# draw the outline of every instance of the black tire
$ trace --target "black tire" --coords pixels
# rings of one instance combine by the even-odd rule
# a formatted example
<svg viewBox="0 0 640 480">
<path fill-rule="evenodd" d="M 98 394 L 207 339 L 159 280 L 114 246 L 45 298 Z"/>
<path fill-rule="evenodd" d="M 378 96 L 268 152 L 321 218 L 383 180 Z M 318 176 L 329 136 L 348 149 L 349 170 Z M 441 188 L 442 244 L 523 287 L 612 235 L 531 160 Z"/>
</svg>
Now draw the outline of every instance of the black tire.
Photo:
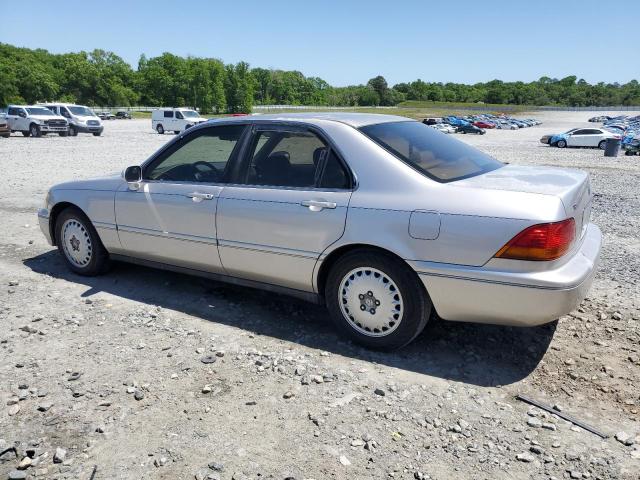
<svg viewBox="0 0 640 480">
<path fill-rule="evenodd" d="M 59 214 L 57 218 L 54 231 L 58 250 L 67 266 L 70 270 L 80 275 L 87 276 L 93 276 L 105 273 L 108 269 L 110 265 L 109 255 L 102 243 L 96 231 L 91 222 L 82 211 L 74 207 L 68 207 Z M 87 254 L 79 261 L 72 261 L 71 254 L 67 254 L 67 248 L 78 251 L 81 256 L 83 251 Z M 72 228 L 72 235 L 69 240 L 69 244 L 65 246 L 65 242 L 63 228 Z M 79 237 L 85 237 L 78 239 L 75 236 L 75 231 Z M 75 246 L 74 239 L 78 246 Z M 67 227 L 67 222 L 70 222 Z"/>
<path fill-rule="evenodd" d="M 165 133 L 164 126 L 163 128 L 162 124 L 158 124 L 156 128 L 157 133 L 162 135 L 163 134 Z"/>
<path fill-rule="evenodd" d="M 101 132 L 93 132 L 93 136 L 98 137 L 101 135 Z"/>
<path fill-rule="evenodd" d="M 606 140 L 603 140 L 599 142 L 598 147 L 601 150 L 605 150 L 606 146 Z"/>
<path fill-rule="evenodd" d="M 431 314 L 432 304 L 428 295 L 417 275 L 408 265 L 388 254 L 370 250 L 358 250 L 346 254 L 338 260 L 329 272 L 325 288 L 325 301 L 334 324 L 341 333 L 355 342 L 368 348 L 390 350 L 401 348 L 416 338 L 424 329 Z M 364 325 L 356 326 L 357 318 L 348 319 L 348 303 L 342 296 L 347 290 L 341 290 L 343 281 L 349 282 L 353 279 L 364 278 L 367 271 L 371 280 L 382 282 L 382 290 L 389 289 L 391 295 L 397 291 L 402 301 L 401 314 L 399 318 L 390 319 L 384 328 L 392 328 L 391 332 L 380 336 L 381 330 L 375 331 L 369 330 L 369 334 L 363 333 Z M 360 309 L 367 313 L 364 298 L 369 295 L 378 307 L 374 307 L 371 313 L 376 314 L 376 308 L 384 308 L 386 301 L 394 301 L 383 293 L 379 300 L 369 291 L 359 295 Z M 349 275 L 352 271 L 362 268 L 362 274 Z M 344 307 L 347 313 L 342 313 Z M 372 270 L 379 271 L 374 274 Z"/>
<path fill-rule="evenodd" d="M 68 132 L 59 132 L 59 136 L 62 137 L 66 137 L 68 136 Z"/>
<path fill-rule="evenodd" d="M 71 125 L 69 125 L 68 130 L 68 136 L 72 136 L 74 137 L 78 135 L 78 132 L 76 128 Z"/>
<path fill-rule="evenodd" d="M 41 137 L 42 133 L 39 126 L 37 124 L 33 123 L 31 123 L 29 129 L 29 135 L 36 138 Z"/>
<path fill-rule="evenodd" d="M 180 134 L 181 132 L 179 130 L 175 130 L 174 133 L 176 135 Z"/>
<path fill-rule="evenodd" d="M 30 136 L 30 132 L 28 131 L 23 131 L 21 132 L 24 137 L 28 137 Z"/>
<path fill-rule="evenodd" d="M 557 147 L 560 148 L 565 148 L 567 145 L 565 140 L 559 140 L 556 144 Z"/>
</svg>

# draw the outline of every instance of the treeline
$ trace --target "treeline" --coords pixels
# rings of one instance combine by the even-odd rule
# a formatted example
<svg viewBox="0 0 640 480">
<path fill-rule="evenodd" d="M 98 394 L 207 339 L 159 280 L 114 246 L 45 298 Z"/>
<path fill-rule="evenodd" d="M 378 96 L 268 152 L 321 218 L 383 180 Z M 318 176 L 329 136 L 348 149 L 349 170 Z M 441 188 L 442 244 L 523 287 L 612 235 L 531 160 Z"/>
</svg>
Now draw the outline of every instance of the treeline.
<svg viewBox="0 0 640 480">
<path fill-rule="evenodd" d="M 247 63 L 225 64 L 220 60 L 212 58 L 181 57 L 167 53 L 151 58 L 142 55 L 136 69 L 112 52 L 97 49 L 91 52 L 52 54 L 42 49 L 33 50 L 0 43 L 0 107 L 12 103 L 30 103 L 55 100 L 72 102 L 94 106 L 194 106 L 205 112 L 249 112 L 255 104 L 315 105 L 338 106 L 391 106 L 407 100 L 532 105 L 590 106 L 640 105 L 640 85 L 635 79 L 625 84 L 590 84 L 574 76 L 558 79 L 544 77 L 532 82 L 503 82 L 498 80 L 470 85 L 465 84 L 425 82 L 421 80 L 389 86 L 382 75 L 371 79 L 366 84 L 335 88 L 319 77 L 305 77 L 301 72 L 256 68 L 251 68 Z"/>
</svg>

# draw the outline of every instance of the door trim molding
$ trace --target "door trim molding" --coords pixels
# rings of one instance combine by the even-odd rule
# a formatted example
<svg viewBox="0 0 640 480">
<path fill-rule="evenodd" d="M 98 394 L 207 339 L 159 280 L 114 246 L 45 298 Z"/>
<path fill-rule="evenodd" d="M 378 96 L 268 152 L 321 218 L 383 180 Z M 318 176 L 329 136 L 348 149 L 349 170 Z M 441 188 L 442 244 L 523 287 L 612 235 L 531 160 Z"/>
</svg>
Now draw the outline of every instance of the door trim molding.
<svg viewBox="0 0 640 480">
<path fill-rule="evenodd" d="M 151 236 L 158 238 L 170 239 L 200 243 L 209 244 L 214 246 L 218 244 L 215 238 L 205 237 L 169 232 L 163 232 L 155 230 L 141 228 L 124 225 L 118 225 L 117 229 L 120 232 Z"/>
<path fill-rule="evenodd" d="M 313 252 L 265 245 L 233 241 L 222 239 L 218 239 L 218 245 L 221 247 L 225 247 L 246 250 L 254 251 L 262 253 L 269 253 L 309 259 L 318 259 L 321 254 Z"/>
</svg>

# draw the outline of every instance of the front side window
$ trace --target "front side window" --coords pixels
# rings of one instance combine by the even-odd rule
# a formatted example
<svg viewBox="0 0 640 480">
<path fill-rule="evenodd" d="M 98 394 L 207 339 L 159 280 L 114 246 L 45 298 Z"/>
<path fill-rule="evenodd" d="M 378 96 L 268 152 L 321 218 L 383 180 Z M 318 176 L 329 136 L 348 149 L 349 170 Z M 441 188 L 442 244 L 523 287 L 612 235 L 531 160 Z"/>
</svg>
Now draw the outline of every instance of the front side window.
<svg viewBox="0 0 640 480">
<path fill-rule="evenodd" d="M 179 112 L 175 112 L 176 118 L 179 119 L 184 119 L 184 118 L 181 112 L 177 111 Z"/>
<path fill-rule="evenodd" d="M 199 114 L 195 111 L 191 110 L 186 110 L 181 112 L 181 114 L 186 118 L 199 118 Z"/>
<path fill-rule="evenodd" d="M 144 178 L 148 180 L 176 182 L 219 183 L 224 181 L 226 168 L 228 163 L 245 127 L 240 125 L 207 128 L 197 132 L 185 138 L 183 143 L 179 143 L 173 148 L 161 156 L 146 169 Z"/>
<path fill-rule="evenodd" d="M 482 174 L 502 167 L 503 163 L 473 147 L 463 142 L 450 138 L 419 122 L 411 121 L 403 121 L 378 124 L 361 127 L 360 131 L 399 159 L 430 178 L 440 182 L 449 182 Z"/>
<path fill-rule="evenodd" d="M 246 174 L 245 182 L 250 185 L 279 186 L 285 187 L 332 188 L 349 188 L 349 178 L 337 157 L 324 141 L 312 132 L 298 131 L 264 130 L 255 134 L 249 156 L 250 160 Z"/>
<path fill-rule="evenodd" d="M 27 110 L 30 115 L 44 115 L 48 116 L 53 115 L 52 111 L 46 108 L 42 107 L 31 107 L 27 108 Z"/>
</svg>

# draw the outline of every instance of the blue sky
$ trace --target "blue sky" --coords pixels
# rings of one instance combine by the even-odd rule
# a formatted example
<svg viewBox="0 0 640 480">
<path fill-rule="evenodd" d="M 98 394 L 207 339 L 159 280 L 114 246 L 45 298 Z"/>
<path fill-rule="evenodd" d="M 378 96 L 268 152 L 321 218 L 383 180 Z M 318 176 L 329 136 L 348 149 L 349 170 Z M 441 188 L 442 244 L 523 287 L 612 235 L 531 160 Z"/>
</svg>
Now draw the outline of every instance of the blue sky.
<svg viewBox="0 0 640 480">
<path fill-rule="evenodd" d="M 38 2 L 22 9 L 14 0 L 0 0 L 0 42 L 33 48 L 44 48 L 56 53 L 101 48 L 115 52 L 135 67 L 141 52 L 152 57 L 166 51 L 179 55 L 215 57 L 227 62 L 247 61 L 254 67 L 296 69 L 308 76 L 320 76 L 335 86 L 362 83 L 381 73 L 390 84 L 414 80 L 472 83 L 494 79 L 532 81 L 544 75 L 559 78 L 573 74 L 590 82 L 626 82 L 634 78 L 640 79 L 639 46 L 636 33 L 640 27 L 640 2 L 636 0 L 619 0 L 614 3 L 586 0 L 493 1 L 489 0 L 389 1 L 262 1 L 246 0 L 231 2 L 199 1 L 133 1 L 109 0 L 102 2 L 67 0 L 63 2 Z"/>
</svg>

